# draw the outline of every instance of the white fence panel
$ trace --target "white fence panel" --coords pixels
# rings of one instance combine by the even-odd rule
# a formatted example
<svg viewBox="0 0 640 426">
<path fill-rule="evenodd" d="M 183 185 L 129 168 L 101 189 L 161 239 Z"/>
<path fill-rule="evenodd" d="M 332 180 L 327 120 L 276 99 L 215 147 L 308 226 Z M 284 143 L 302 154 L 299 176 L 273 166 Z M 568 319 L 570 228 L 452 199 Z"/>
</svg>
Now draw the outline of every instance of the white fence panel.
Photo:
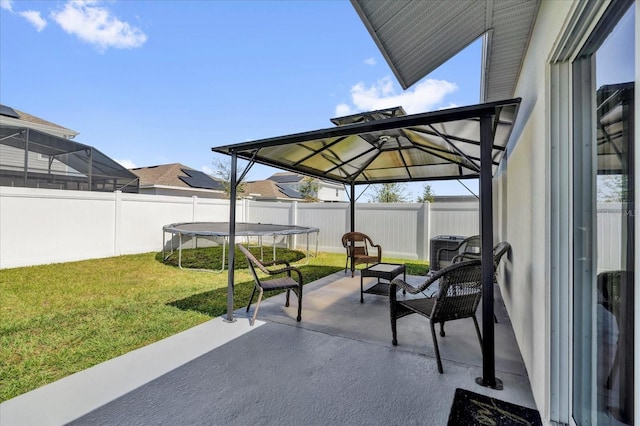
<svg viewBox="0 0 640 426">
<path fill-rule="evenodd" d="M 280 225 L 295 224 L 293 214 L 295 203 L 283 202 L 250 202 L 249 205 L 247 221 L 251 223 L 276 224 Z"/>
<path fill-rule="evenodd" d="M 83 193 L 75 191 L 67 191 L 25 188 L 0 187 L 0 268 L 53 263 L 112 256 L 114 252 L 115 216 L 115 193 Z"/>
<path fill-rule="evenodd" d="M 451 235 L 470 236 L 479 234 L 479 206 L 478 202 L 448 202 L 444 203 L 431 203 L 430 210 L 430 231 L 429 233 L 431 238 L 441 235 Z"/>
<path fill-rule="evenodd" d="M 320 229 L 318 236 L 318 251 L 343 253 L 344 249 L 341 244 L 341 238 L 348 226 L 349 214 L 349 205 L 345 203 L 300 203 L 297 207 L 297 212 L 298 224 L 302 226 L 316 227 Z M 304 237 L 298 239 L 298 247 L 302 244 L 306 243 Z M 310 242 L 315 243 L 315 235 L 310 235 Z"/>
<path fill-rule="evenodd" d="M 424 226 L 419 225 L 425 219 L 424 210 L 426 205 L 414 203 L 366 203 L 356 205 L 356 225 L 355 229 L 370 236 L 375 243 L 382 245 L 383 256 L 416 259 L 423 254 L 422 241 L 429 237 L 423 232 L 418 232 L 419 229 L 424 230 Z"/>
<path fill-rule="evenodd" d="M 164 240 L 161 227 L 170 223 L 200 221 L 228 222 L 229 201 L 204 198 L 117 193 L 105 193 L 6 187 L 0 187 L 0 268 L 5 268 L 88 259 L 161 250 Z M 429 260 L 429 240 L 439 235 L 455 235 L 470 236 L 479 232 L 478 202 L 444 202 L 431 204 L 403 203 L 394 204 L 362 203 L 356 205 L 356 229 L 371 236 L 375 243 L 383 247 L 383 256 Z M 342 253 L 341 236 L 350 230 L 350 211 L 348 203 L 313 203 L 259 202 L 246 200 L 237 203 L 237 221 L 319 227 L 318 246 L 319 251 Z M 598 205 L 598 270 L 620 269 L 625 213 L 620 204 L 608 203 Z M 306 248 L 307 236 L 301 235 L 277 240 L 278 245 L 289 243 L 300 249 Z M 309 236 L 310 247 L 315 249 L 315 233 Z"/>
<path fill-rule="evenodd" d="M 191 198 L 137 194 L 122 194 L 121 217 L 119 230 L 120 250 L 117 254 L 129 254 L 156 251 L 162 249 L 162 227 L 167 224 L 179 222 L 193 222 L 193 203 Z"/>
<path fill-rule="evenodd" d="M 170 223 L 200 221 L 228 221 L 229 201 L 192 197 L 162 196 L 155 195 L 54 190 L 26 188 L 0 187 L 0 268 L 6 268 L 89 259 L 162 250 L 164 238 L 162 227 Z M 243 203 L 237 203 L 237 220 L 242 220 L 244 214 Z"/>
<path fill-rule="evenodd" d="M 622 234 L 623 224 L 623 220 L 626 220 L 625 212 L 621 203 L 599 203 L 597 217 L 597 264 L 598 272 L 610 270 L 619 270 L 624 269 L 622 255 L 622 242 L 620 238 Z"/>
</svg>

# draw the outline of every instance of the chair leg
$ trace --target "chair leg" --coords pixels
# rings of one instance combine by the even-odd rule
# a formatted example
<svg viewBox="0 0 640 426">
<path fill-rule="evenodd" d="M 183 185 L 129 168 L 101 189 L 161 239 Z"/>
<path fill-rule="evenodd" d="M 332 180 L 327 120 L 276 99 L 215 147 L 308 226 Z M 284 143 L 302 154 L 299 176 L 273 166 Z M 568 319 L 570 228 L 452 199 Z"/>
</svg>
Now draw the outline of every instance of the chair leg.
<svg viewBox="0 0 640 426">
<path fill-rule="evenodd" d="M 250 325 L 253 326 L 255 322 L 261 300 L 263 296 L 263 290 L 264 289 L 260 288 L 258 297 L 254 312 L 254 313 L 250 322 Z"/>
<path fill-rule="evenodd" d="M 287 289 L 286 292 L 286 298 L 285 307 L 289 307 L 290 305 L 290 289 Z"/>
<path fill-rule="evenodd" d="M 255 295 L 256 289 L 255 285 L 254 288 L 248 304 L 246 310 L 246 312 L 249 312 L 250 306 L 252 302 Z"/>
<path fill-rule="evenodd" d="M 437 361 L 438 370 L 440 374 L 443 374 L 443 369 L 441 360 L 439 350 L 434 324 L 433 322 L 430 322 L 430 325 L 434 347 L 436 355 Z"/>
<path fill-rule="evenodd" d="M 300 287 L 297 293 L 298 299 L 298 310 L 297 321 L 299 322 L 301 321 L 301 317 L 302 299 L 302 287 Z"/>
<path fill-rule="evenodd" d="M 443 337 L 445 337 L 444 324 L 444 322 L 441 322 L 440 325 L 440 335 Z"/>
<path fill-rule="evenodd" d="M 392 312 L 390 319 L 391 320 L 392 340 L 392 344 L 396 347 L 398 343 L 397 340 L 397 325 L 396 327 L 397 319 Z"/>
<path fill-rule="evenodd" d="M 472 320 L 473 319 L 476 331 L 480 344 L 482 350 L 483 345 L 482 338 L 477 320 L 475 316 L 472 316 Z"/>
</svg>

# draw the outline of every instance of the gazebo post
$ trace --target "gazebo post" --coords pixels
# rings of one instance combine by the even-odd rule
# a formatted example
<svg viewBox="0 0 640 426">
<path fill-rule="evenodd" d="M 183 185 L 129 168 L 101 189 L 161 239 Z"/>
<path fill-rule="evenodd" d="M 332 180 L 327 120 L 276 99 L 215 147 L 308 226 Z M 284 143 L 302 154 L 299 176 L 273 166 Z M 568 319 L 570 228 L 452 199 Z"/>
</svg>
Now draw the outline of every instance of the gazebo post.
<svg viewBox="0 0 640 426">
<path fill-rule="evenodd" d="M 351 181 L 350 188 L 351 193 L 350 196 L 350 230 L 351 232 L 355 232 L 355 205 L 356 201 L 355 194 L 355 183 Z"/>
<path fill-rule="evenodd" d="M 234 322 L 233 312 L 234 292 L 235 256 L 235 240 L 236 218 L 237 175 L 237 152 L 234 150 L 231 151 L 231 167 L 229 204 L 230 208 L 229 225 L 229 241 L 228 264 L 228 283 L 227 306 L 227 322 Z"/>
<path fill-rule="evenodd" d="M 494 321 L 494 288 L 493 237 L 492 174 L 492 147 L 493 143 L 492 114 L 484 113 L 480 118 L 480 156 L 481 160 L 480 181 L 480 210 L 481 232 L 482 310 L 482 331 L 483 343 L 482 347 L 483 359 L 483 376 L 475 379 L 479 385 L 499 390 L 503 389 L 502 381 L 495 377 L 495 344 Z"/>
</svg>

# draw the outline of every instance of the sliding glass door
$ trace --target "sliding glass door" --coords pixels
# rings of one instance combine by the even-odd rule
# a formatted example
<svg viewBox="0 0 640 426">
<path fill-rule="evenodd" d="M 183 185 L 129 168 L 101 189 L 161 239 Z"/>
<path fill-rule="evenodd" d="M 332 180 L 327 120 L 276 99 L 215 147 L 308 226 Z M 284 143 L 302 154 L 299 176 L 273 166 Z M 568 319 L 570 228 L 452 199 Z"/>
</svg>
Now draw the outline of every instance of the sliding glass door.
<svg viewBox="0 0 640 426">
<path fill-rule="evenodd" d="M 634 412 L 634 322 L 635 196 L 635 79 L 635 6 L 630 2 L 616 2 L 596 28 L 573 65 L 574 96 L 573 191 L 573 329 L 572 412 L 577 425 L 606 424 L 632 424 Z"/>
</svg>

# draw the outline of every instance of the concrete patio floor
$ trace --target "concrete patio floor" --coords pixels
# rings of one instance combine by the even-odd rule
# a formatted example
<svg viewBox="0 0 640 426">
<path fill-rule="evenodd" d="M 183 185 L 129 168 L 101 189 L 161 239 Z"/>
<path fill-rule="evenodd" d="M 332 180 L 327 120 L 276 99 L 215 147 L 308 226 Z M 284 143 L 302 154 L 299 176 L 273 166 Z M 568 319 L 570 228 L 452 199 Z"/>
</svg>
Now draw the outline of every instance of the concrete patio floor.
<svg viewBox="0 0 640 426">
<path fill-rule="evenodd" d="M 444 375 L 438 372 L 427 319 L 414 315 L 398 320 L 398 346 L 392 346 L 387 297 L 365 294 L 364 304 L 359 303 L 360 277 L 339 272 L 304 287 L 302 322 L 295 321 L 297 299 L 292 295 L 292 307 L 284 308 L 284 294 L 267 299 L 261 304 L 256 325 L 251 327 L 244 309 L 237 311 L 234 324 L 218 318 L 174 336 L 132 352 L 0 404 L 0 425 L 55 425 L 72 423 L 77 425 L 186 424 L 316 424 L 320 425 L 399 424 L 446 425 L 455 390 L 459 387 L 514 403 L 535 408 L 528 378 L 504 307 L 496 290 L 496 376 L 503 381 L 504 390 L 498 391 L 476 385 L 475 378 L 482 375 L 482 357 L 472 321 L 466 319 L 445 324 L 447 336 L 439 339 Z M 412 276 L 406 280 L 416 285 L 425 278 Z M 365 279 L 365 287 L 374 279 Z"/>
</svg>

